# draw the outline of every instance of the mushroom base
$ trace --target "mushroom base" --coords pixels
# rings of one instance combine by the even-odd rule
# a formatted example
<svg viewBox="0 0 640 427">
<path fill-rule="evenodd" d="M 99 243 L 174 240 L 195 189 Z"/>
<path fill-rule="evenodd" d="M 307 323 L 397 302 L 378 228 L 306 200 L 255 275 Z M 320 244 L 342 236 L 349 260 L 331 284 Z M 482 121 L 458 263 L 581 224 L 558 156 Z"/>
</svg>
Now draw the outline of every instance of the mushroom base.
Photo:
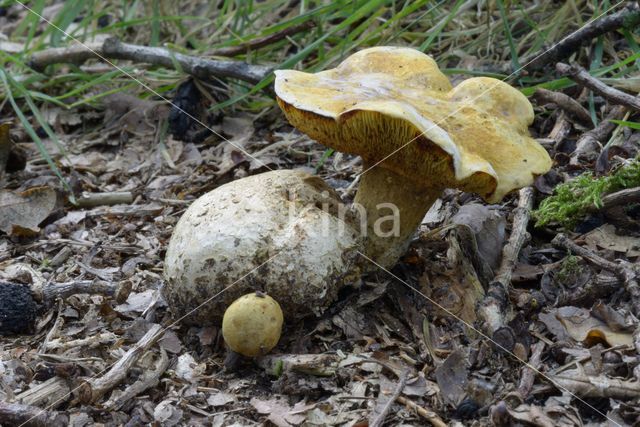
<svg viewBox="0 0 640 427">
<path fill-rule="evenodd" d="M 412 236 L 420 224 L 426 213 L 442 192 L 442 188 L 417 188 L 415 183 L 400 175 L 378 166 L 367 170 L 373 165 L 365 162 L 364 167 L 365 172 L 361 177 L 360 185 L 354 201 L 354 209 L 361 219 L 361 228 L 364 228 L 366 223 L 365 254 L 375 262 L 386 268 L 392 267 L 407 249 Z"/>
</svg>

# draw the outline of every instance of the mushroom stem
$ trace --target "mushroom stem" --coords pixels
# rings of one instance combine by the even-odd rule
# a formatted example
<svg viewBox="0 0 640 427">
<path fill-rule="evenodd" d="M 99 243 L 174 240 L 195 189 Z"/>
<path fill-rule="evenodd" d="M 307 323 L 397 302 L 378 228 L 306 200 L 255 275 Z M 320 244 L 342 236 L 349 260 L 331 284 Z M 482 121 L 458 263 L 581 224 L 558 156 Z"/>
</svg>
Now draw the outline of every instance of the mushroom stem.
<svg viewBox="0 0 640 427">
<path fill-rule="evenodd" d="M 360 185 L 354 201 L 354 209 L 360 216 L 362 229 L 366 220 L 366 233 L 361 230 L 366 237 L 365 242 L 365 252 L 367 256 L 384 267 L 392 267 L 406 250 L 413 234 L 420 224 L 426 213 L 442 192 L 442 188 L 416 188 L 415 182 L 382 167 L 371 167 L 365 162 L 365 172 L 361 177 Z"/>
</svg>

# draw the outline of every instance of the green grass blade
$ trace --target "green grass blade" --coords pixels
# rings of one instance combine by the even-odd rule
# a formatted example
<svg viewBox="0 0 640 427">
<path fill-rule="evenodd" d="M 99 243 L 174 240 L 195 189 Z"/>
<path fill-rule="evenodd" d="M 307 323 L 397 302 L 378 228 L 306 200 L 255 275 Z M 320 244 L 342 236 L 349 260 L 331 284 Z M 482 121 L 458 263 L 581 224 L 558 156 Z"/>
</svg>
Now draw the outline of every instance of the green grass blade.
<svg viewBox="0 0 640 427">
<path fill-rule="evenodd" d="M 48 164 L 51 169 L 58 178 L 65 189 L 68 192 L 70 201 L 75 204 L 75 199 L 71 187 L 63 176 L 60 170 L 47 151 L 42 141 L 33 127 L 16 102 L 12 94 L 11 86 L 9 82 L 9 76 L 5 73 L 4 69 L 0 68 L 0 78 L 5 88 L 5 94 L 28 135 L 30 136 L 35 143 L 40 153 Z"/>
<path fill-rule="evenodd" d="M 506 38 L 509 46 L 512 66 L 512 69 L 517 70 L 521 69 L 517 48 L 514 42 L 510 26 L 510 20 L 507 15 L 503 0 L 498 0 L 497 3 L 502 21 Z M 519 72 L 515 75 L 519 74 Z"/>
</svg>

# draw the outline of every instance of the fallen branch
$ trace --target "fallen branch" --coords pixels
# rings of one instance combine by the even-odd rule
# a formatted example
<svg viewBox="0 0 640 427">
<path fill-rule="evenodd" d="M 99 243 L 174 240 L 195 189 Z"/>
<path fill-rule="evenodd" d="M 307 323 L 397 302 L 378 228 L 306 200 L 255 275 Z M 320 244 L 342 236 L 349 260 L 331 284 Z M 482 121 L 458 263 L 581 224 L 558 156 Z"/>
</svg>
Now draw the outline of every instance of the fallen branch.
<svg viewBox="0 0 640 427">
<path fill-rule="evenodd" d="M 627 380 L 620 378 L 613 378 L 609 377 L 604 374 L 596 375 L 587 375 L 579 365 L 577 369 L 563 372 L 562 374 L 553 375 L 549 375 L 554 385 L 559 386 L 560 390 L 567 390 L 584 398 L 601 398 L 603 397 L 615 399 L 635 399 L 640 393 L 640 382 L 636 379 Z"/>
<path fill-rule="evenodd" d="M 622 106 L 614 106 L 609 112 L 604 120 L 597 126 L 591 130 L 583 134 L 576 143 L 576 147 L 570 158 L 570 164 L 575 166 L 580 164 L 580 160 L 591 161 L 595 161 L 601 147 L 601 143 L 613 132 L 617 125 L 610 120 L 620 119 L 625 113 L 626 109 Z"/>
<path fill-rule="evenodd" d="M 591 306 L 596 301 L 601 298 L 611 295 L 620 289 L 621 281 L 618 277 L 607 274 L 598 274 L 593 280 L 589 280 L 584 286 L 577 286 L 569 291 L 560 293 L 557 298 L 556 306 Z"/>
<path fill-rule="evenodd" d="M 69 417 L 63 413 L 45 410 L 38 407 L 0 401 L 0 425 L 7 426 L 42 427 L 63 427 L 68 425 L 69 421 Z"/>
<path fill-rule="evenodd" d="M 640 112 L 640 98 L 626 93 L 605 84 L 598 79 L 592 76 L 583 68 L 577 65 L 570 66 L 559 62 L 556 66 L 557 71 L 563 75 L 568 77 L 575 81 L 581 85 L 590 89 L 595 93 L 607 99 L 612 103 L 617 105 L 621 105 Z"/>
<path fill-rule="evenodd" d="M 556 92 L 541 88 L 537 88 L 533 96 L 533 97 L 542 103 L 551 103 L 555 104 L 568 114 L 568 116 L 581 123 L 587 125 L 591 125 L 592 123 L 591 117 L 588 111 L 577 101 L 573 98 L 561 92 Z"/>
<path fill-rule="evenodd" d="M 491 283 L 485 297 L 477 307 L 477 313 L 483 324 L 483 328 L 490 337 L 505 350 L 511 351 L 516 343 L 516 338 L 512 329 L 506 325 L 505 320 L 508 302 L 508 289 L 510 285 L 513 271 L 517 262 L 519 253 L 525 242 L 529 237 L 527 229 L 533 204 L 534 193 L 531 187 L 520 189 L 518 205 L 514 210 L 514 217 L 512 229 L 507 245 L 503 249 L 501 263 L 494 279 Z"/>
<path fill-rule="evenodd" d="M 631 297 L 632 310 L 635 315 L 640 315 L 640 285 L 639 281 L 640 275 L 640 267 L 627 261 L 621 260 L 614 262 L 609 261 L 601 257 L 588 249 L 578 245 L 572 241 L 565 235 L 560 233 L 552 240 L 552 244 L 565 249 L 576 255 L 580 256 L 589 262 L 601 268 L 613 272 L 623 283 L 625 289 Z"/>
<path fill-rule="evenodd" d="M 59 376 L 55 376 L 24 391 L 16 396 L 16 400 L 22 404 L 31 405 L 38 407 L 45 407 L 49 410 L 57 408 L 65 403 L 70 392 L 70 388 L 66 380 Z"/>
<path fill-rule="evenodd" d="M 403 396 L 398 396 L 396 400 L 400 403 L 406 406 L 410 409 L 416 411 L 416 413 L 424 418 L 428 421 L 435 427 L 446 427 L 447 425 L 438 415 L 438 414 L 421 406 L 420 406 L 411 400 Z"/>
<path fill-rule="evenodd" d="M 61 339 L 56 339 L 49 341 L 43 350 L 45 351 L 52 350 L 60 350 L 65 351 L 77 347 L 81 347 L 91 349 L 106 345 L 110 346 L 118 340 L 118 336 L 111 332 L 107 331 L 83 338 L 72 340 L 64 341 Z"/>
<path fill-rule="evenodd" d="M 640 22 L 640 9 L 637 3 L 632 3 L 621 10 L 608 16 L 604 16 L 588 23 L 578 30 L 563 39 L 554 45 L 544 53 L 534 58 L 526 67 L 530 71 L 541 69 L 547 65 L 555 63 L 569 56 L 583 45 L 588 43 L 593 39 L 608 32 L 614 31 L 620 28 L 625 28 L 634 29 Z M 523 62 L 530 62 L 526 58 Z"/>
<path fill-rule="evenodd" d="M 28 65 L 37 70 L 43 70 L 46 66 L 58 63 L 67 63 L 80 64 L 93 58 L 130 60 L 138 63 L 143 62 L 173 69 L 177 66 L 186 73 L 203 80 L 211 80 L 211 76 L 233 78 L 253 83 L 259 82 L 271 72 L 271 67 L 256 65 L 252 65 L 238 61 L 224 61 L 201 58 L 170 51 L 164 48 L 143 46 L 123 43 L 116 37 L 110 37 L 103 42 L 72 45 L 64 48 L 53 48 L 40 51 L 33 54 Z"/>
<path fill-rule="evenodd" d="M 131 369 L 144 354 L 162 337 L 164 330 L 161 325 L 155 324 L 149 330 L 146 334 L 125 353 L 119 361 L 112 365 L 108 372 L 99 377 L 89 378 L 83 381 L 81 385 L 75 390 L 76 397 L 74 403 L 78 401 L 87 404 L 94 403 L 104 395 L 126 379 Z"/>
<path fill-rule="evenodd" d="M 235 46 L 226 47 L 213 50 L 207 53 L 216 56 L 227 56 L 229 57 L 248 52 L 255 49 L 269 45 L 285 38 L 300 32 L 313 28 L 316 24 L 312 21 L 307 21 L 300 24 L 291 26 L 279 31 L 264 37 L 253 39 Z"/>
<path fill-rule="evenodd" d="M 99 280 L 81 280 L 76 281 L 56 283 L 48 282 L 42 289 L 42 294 L 38 300 L 49 306 L 59 298 L 64 299 L 73 295 L 80 294 L 101 295 L 113 297 L 120 302 L 129 295 L 119 295 L 126 290 L 120 285 L 105 281 Z"/>
<path fill-rule="evenodd" d="M 110 206 L 118 204 L 131 204 L 133 201 L 133 194 L 128 191 L 123 192 L 90 193 L 82 195 L 77 201 L 79 207 L 84 208 L 92 208 L 98 206 Z"/>
<path fill-rule="evenodd" d="M 400 376 L 398 384 L 393 393 L 386 402 L 380 412 L 375 418 L 369 425 L 371 427 L 381 427 L 384 423 L 385 419 L 389 412 L 393 404 L 397 399 L 400 395 L 406 384 L 407 379 L 409 371 L 405 370 Z"/>
<path fill-rule="evenodd" d="M 529 395 L 533 386 L 537 374 L 536 370 L 540 369 L 541 357 L 545 347 L 545 344 L 542 340 L 532 346 L 532 353 L 529 361 L 529 365 L 536 369 L 526 366 L 524 367 L 517 391 L 524 402 Z"/>
<path fill-rule="evenodd" d="M 112 396 L 104 405 L 105 409 L 112 411 L 118 410 L 148 389 L 157 386 L 161 377 L 169 366 L 169 359 L 165 350 L 161 347 L 161 354 L 160 358 L 156 364 L 156 368 L 152 371 L 145 370 L 140 379 L 125 389 L 122 394 L 116 397 Z"/>
<path fill-rule="evenodd" d="M 640 203 L 640 187 L 636 187 L 634 188 L 630 188 L 611 193 L 602 197 L 602 205 L 599 209 L 594 206 L 594 210 L 606 210 L 616 206 L 629 205 L 637 203 Z"/>
<path fill-rule="evenodd" d="M 331 376 L 335 374 L 339 367 L 339 362 L 343 359 L 339 356 L 334 354 L 322 354 L 269 354 L 255 359 L 256 364 L 266 371 L 269 375 L 279 376 L 284 372 L 294 372 L 306 375 L 323 376 Z"/>
</svg>

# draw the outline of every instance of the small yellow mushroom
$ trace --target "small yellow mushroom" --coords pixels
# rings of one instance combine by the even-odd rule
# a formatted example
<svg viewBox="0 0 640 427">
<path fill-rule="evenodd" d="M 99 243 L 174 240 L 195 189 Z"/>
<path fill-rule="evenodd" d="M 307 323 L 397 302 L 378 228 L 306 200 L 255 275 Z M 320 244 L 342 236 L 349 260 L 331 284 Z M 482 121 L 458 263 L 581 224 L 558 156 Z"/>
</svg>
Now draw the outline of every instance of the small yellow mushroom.
<svg viewBox="0 0 640 427">
<path fill-rule="evenodd" d="M 276 346 L 281 335 L 283 320 L 283 314 L 278 302 L 266 294 L 255 292 L 241 297 L 234 301 L 225 312 L 222 323 L 222 331 L 225 342 L 233 351 L 248 357 L 260 356 L 266 354 Z"/>
</svg>

